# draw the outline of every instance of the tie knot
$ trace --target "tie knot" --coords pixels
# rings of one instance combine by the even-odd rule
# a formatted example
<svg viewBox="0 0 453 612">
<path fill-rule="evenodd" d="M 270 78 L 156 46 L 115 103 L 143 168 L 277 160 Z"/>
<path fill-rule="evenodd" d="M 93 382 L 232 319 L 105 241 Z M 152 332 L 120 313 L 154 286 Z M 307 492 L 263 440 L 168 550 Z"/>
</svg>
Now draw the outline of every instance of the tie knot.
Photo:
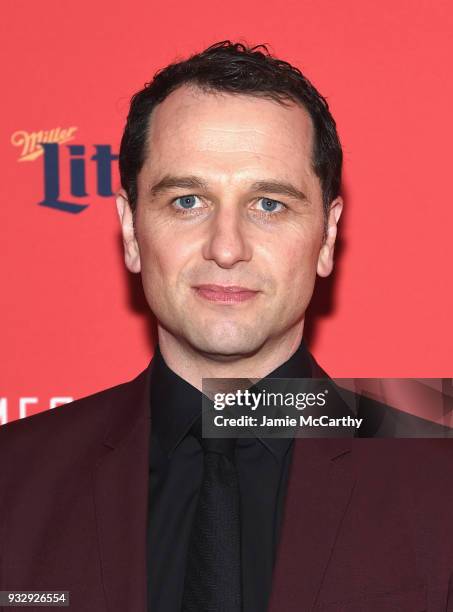
<svg viewBox="0 0 453 612">
<path fill-rule="evenodd" d="M 209 452 L 225 455 L 232 461 L 234 461 L 234 454 L 237 438 L 213 438 L 203 437 L 202 432 L 202 419 L 200 416 L 192 426 L 190 431 L 193 436 L 197 438 L 205 454 Z"/>
</svg>

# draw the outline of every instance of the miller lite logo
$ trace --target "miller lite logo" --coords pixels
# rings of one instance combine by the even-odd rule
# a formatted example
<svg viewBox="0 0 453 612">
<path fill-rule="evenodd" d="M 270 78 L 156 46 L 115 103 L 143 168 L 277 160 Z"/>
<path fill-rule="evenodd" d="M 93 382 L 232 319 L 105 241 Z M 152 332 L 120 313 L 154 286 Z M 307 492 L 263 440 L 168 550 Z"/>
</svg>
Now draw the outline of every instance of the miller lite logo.
<svg viewBox="0 0 453 612">
<path fill-rule="evenodd" d="M 113 153 L 109 144 L 94 144 L 90 150 L 91 156 L 84 145 L 78 144 L 64 144 L 74 139 L 77 128 L 73 126 L 68 128 L 57 128 L 32 132 L 27 132 L 22 130 L 14 132 L 11 137 L 11 143 L 20 149 L 20 155 L 18 161 L 33 161 L 40 157 L 42 158 L 43 178 L 43 199 L 37 203 L 43 206 L 70 213 L 79 213 L 90 205 L 76 200 L 88 198 L 89 194 L 87 189 L 86 168 L 87 161 L 94 162 L 96 173 L 96 195 L 103 197 L 113 197 L 112 184 L 112 162 L 118 160 L 118 155 Z M 59 197 L 63 186 L 68 193 L 68 197 Z"/>
<path fill-rule="evenodd" d="M 34 132 L 29 132 L 22 130 L 14 132 L 11 137 L 11 143 L 20 150 L 20 155 L 18 161 L 33 161 L 45 152 L 40 143 L 53 143 L 62 144 L 74 139 L 74 135 L 78 128 L 74 126 L 67 128 L 63 128 L 59 127 L 48 130 L 42 130 Z"/>
</svg>

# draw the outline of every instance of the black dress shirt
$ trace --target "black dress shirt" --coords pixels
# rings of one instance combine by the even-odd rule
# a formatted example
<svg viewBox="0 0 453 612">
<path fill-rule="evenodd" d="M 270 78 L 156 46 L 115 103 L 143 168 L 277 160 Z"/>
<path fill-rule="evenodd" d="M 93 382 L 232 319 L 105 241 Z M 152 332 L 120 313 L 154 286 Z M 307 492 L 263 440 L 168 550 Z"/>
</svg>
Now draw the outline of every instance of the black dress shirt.
<svg viewBox="0 0 453 612">
<path fill-rule="evenodd" d="M 199 443 L 189 432 L 191 425 L 200 416 L 202 408 L 202 393 L 169 369 L 157 346 L 151 365 L 151 421 L 148 530 L 148 608 L 150 612 L 179 612 L 181 608 L 187 552 L 191 527 L 202 477 L 203 452 Z M 279 534 L 294 439 L 288 438 L 262 438 L 238 438 L 235 457 L 239 478 L 241 506 L 243 600 L 243 612 L 264 612 L 267 608 L 272 582 L 272 573 Z M 294 378 L 311 377 L 310 355 L 303 340 L 300 346 L 290 359 L 269 374 L 265 378 Z"/>
</svg>

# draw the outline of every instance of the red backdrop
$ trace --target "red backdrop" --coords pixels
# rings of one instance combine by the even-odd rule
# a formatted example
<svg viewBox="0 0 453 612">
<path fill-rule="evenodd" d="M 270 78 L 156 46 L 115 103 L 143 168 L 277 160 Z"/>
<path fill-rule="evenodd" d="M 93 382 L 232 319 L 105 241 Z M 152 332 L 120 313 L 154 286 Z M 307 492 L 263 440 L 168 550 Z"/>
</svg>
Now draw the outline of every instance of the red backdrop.
<svg viewBox="0 0 453 612">
<path fill-rule="evenodd" d="M 132 0 L 125 3 L 47 0 L 34 3 L 16 0 L 3 4 L 3 69 L 1 161 L 2 165 L 0 330 L 1 338 L 0 421 L 18 419 L 21 397 L 24 416 L 49 408 L 52 397 L 79 397 L 132 378 L 147 364 L 153 352 L 145 308 L 137 285 L 124 270 L 114 198 L 104 194 L 107 162 L 103 161 L 104 184 L 98 185 L 95 145 L 109 145 L 116 154 L 131 94 L 165 64 L 225 38 L 268 44 L 271 51 L 299 66 L 327 98 L 337 121 L 344 148 L 346 210 L 341 220 L 342 241 L 334 281 L 323 280 L 312 311 L 322 312 L 308 330 L 311 348 L 322 365 L 334 376 L 452 377 L 452 243 L 451 160 L 453 86 L 451 76 L 453 5 L 445 0 L 385 0 L 378 2 L 315 0 L 286 1 L 282 3 L 232 0 L 222 3 L 204 1 L 155 3 Z M 60 200 L 88 206 L 77 214 L 38 204 L 44 199 L 44 156 L 32 139 L 59 143 Z M 85 190 L 76 179 L 84 159 L 86 172 Z M 113 162 L 112 190 L 118 188 L 117 162 Z M 80 160 L 73 165 L 74 196 L 71 191 L 70 157 Z"/>
</svg>

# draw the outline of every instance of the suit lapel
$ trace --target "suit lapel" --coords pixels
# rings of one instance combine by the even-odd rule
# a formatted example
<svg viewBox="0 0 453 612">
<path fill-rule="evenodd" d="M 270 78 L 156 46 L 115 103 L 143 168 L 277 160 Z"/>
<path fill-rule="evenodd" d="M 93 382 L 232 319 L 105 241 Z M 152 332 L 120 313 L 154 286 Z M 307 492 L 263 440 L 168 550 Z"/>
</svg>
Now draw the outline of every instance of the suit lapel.
<svg viewBox="0 0 453 612">
<path fill-rule="evenodd" d="M 101 455 L 93 471 L 94 498 L 100 554 L 101 572 L 108 612 L 144 612 L 146 608 L 147 583 L 146 543 L 148 488 L 148 454 L 150 429 L 149 408 L 149 380 L 150 366 L 129 384 L 121 386 L 114 396 L 108 411 L 108 425 L 102 444 Z"/>
<path fill-rule="evenodd" d="M 333 438 L 295 438 L 284 511 L 283 520 L 274 573 L 269 608 L 269 612 L 278 612 L 283 609 L 287 612 L 311 611 L 317 603 L 317 598 L 341 522 L 348 506 L 356 479 L 353 465 L 352 446 L 352 437 L 335 437 Z M 312 378 L 329 378 L 310 353 Z"/>
<path fill-rule="evenodd" d="M 313 439 L 297 438 L 295 442 L 280 539 L 274 573 L 269 612 L 296 612 L 312 610 L 316 603 L 317 597 L 341 521 L 348 505 L 355 481 L 354 471 L 352 466 L 351 439 Z"/>
</svg>

